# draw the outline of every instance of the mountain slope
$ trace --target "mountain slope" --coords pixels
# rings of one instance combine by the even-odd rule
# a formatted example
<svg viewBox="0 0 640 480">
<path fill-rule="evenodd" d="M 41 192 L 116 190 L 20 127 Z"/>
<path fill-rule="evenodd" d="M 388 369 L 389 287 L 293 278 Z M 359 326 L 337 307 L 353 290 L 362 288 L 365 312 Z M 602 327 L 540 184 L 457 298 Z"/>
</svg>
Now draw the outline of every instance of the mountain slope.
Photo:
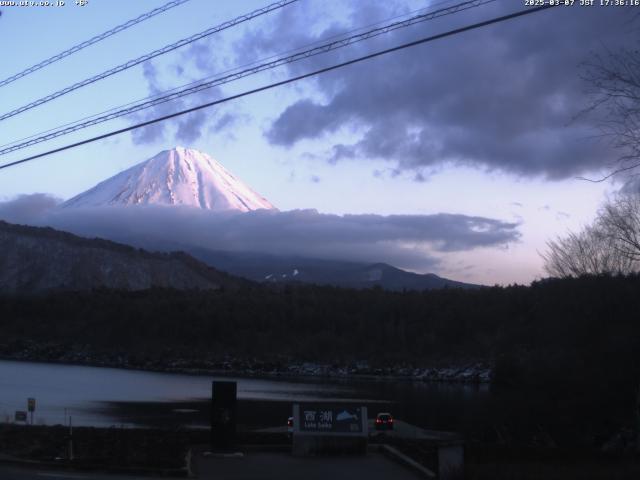
<svg viewBox="0 0 640 480">
<path fill-rule="evenodd" d="M 180 289 L 215 289 L 240 285 L 245 282 L 207 266 L 184 253 L 173 253 L 167 254 L 151 253 L 113 242 L 99 239 L 87 239 L 49 228 L 19 226 L 0 221 L 0 292 L 10 293 L 21 292 L 31 293 L 49 290 L 87 290 L 101 287 L 131 290 L 141 290 L 156 286 Z"/>
<path fill-rule="evenodd" d="M 176 205 L 191 206 L 214 211 L 248 211 L 260 209 L 275 209 L 273 205 L 228 171 L 219 163 L 208 155 L 196 150 L 177 147 L 173 149 L 161 152 L 147 161 L 138 164 L 104 181 L 64 203 L 62 208 L 77 207 L 90 207 L 110 205 Z"/>
<path fill-rule="evenodd" d="M 351 286 L 363 288 L 373 285 L 377 285 L 390 290 L 427 290 L 443 288 L 477 288 L 477 285 L 460 282 L 441 277 L 433 273 L 423 274 L 408 272 L 384 263 L 379 263 L 365 266 L 359 270 L 355 270 L 352 275 L 343 281 Z"/>
<path fill-rule="evenodd" d="M 426 290 L 444 288 L 478 288 L 479 285 L 460 282 L 444 278 L 434 274 L 419 274 L 408 272 L 384 263 L 367 264 L 347 261 L 278 256 L 259 253 L 226 252 L 186 247 L 191 255 L 220 270 L 258 282 L 277 283 L 304 283 L 322 285 L 329 285 L 352 288 L 369 288 L 377 286 L 390 290 Z"/>
</svg>

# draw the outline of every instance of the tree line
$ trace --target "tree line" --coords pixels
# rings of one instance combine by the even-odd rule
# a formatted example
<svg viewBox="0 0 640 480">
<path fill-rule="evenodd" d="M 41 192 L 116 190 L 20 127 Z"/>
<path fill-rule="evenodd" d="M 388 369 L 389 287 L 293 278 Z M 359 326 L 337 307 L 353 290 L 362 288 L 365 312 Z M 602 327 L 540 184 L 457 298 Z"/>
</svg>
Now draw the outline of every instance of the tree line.
<svg viewBox="0 0 640 480">
<path fill-rule="evenodd" d="M 318 286 L 252 287 L 215 292 L 156 289 L 137 292 L 98 290 L 91 292 L 59 292 L 36 296 L 0 296 L 0 350 L 13 342 L 29 341 L 64 346 L 83 345 L 87 350 L 154 359 L 168 364 L 179 359 L 223 360 L 233 358 L 278 364 L 308 361 L 341 366 L 365 360 L 374 368 L 401 365 L 408 367 L 444 366 L 478 359 L 494 365 L 493 389 L 518 399 L 507 402 L 497 415 L 509 417 L 503 421 L 530 431 L 561 429 L 552 435 L 557 439 L 570 433 L 601 442 L 618 427 L 634 425 L 640 376 L 640 324 L 637 313 L 640 309 L 640 276 L 603 276 L 543 280 L 528 286 L 489 287 L 475 290 L 445 289 L 433 291 L 388 292 L 380 289 L 354 290 Z"/>
</svg>

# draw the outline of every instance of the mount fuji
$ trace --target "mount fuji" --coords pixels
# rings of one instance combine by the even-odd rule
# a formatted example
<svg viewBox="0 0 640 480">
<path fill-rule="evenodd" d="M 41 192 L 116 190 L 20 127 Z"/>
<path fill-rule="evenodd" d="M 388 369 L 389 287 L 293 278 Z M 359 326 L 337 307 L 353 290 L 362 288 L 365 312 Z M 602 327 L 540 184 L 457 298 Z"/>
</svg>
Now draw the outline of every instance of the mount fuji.
<svg viewBox="0 0 640 480">
<path fill-rule="evenodd" d="M 136 165 L 98 184 L 94 187 L 66 201 L 61 207 L 92 207 L 112 205 L 171 205 L 190 206 L 218 212 L 231 211 L 245 212 L 262 209 L 276 209 L 272 204 L 224 168 L 221 164 L 205 153 L 192 149 L 177 147 L 159 153 L 150 159 Z"/>
<path fill-rule="evenodd" d="M 166 236 L 159 233 L 163 227 L 153 232 L 145 230 L 141 233 L 126 227 L 126 221 L 110 229 L 102 229 L 100 223 L 78 222 L 63 222 L 53 226 L 87 237 L 101 237 L 149 250 L 170 251 L 183 251 L 210 266 L 236 276 L 262 283 L 305 283 L 356 288 L 369 288 L 375 286 L 393 290 L 411 289 L 420 290 L 447 287 L 469 288 L 475 286 L 449 280 L 432 274 L 422 275 L 404 271 L 383 263 L 362 263 L 347 261 L 289 256 L 284 252 L 278 255 L 257 251 L 220 251 L 188 238 Z M 60 207 L 61 218 L 65 211 L 73 216 L 75 207 L 83 207 L 84 213 L 95 207 L 115 206 L 124 207 L 133 206 L 190 207 L 214 213 L 245 213 L 260 210 L 278 211 L 272 204 L 224 168 L 221 164 L 205 153 L 192 149 L 178 147 L 162 152 L 104 181 L 63 203 Z M 130 208 L 114 209 L 113 214 L 131 221 Z"/>
</svg>

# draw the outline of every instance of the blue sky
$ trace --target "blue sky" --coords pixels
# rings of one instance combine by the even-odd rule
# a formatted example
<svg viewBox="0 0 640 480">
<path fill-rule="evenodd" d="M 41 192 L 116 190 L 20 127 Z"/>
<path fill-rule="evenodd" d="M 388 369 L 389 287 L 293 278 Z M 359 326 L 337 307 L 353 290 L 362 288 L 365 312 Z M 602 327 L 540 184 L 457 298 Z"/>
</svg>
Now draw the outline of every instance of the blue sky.
<svg viewBox="0 0 640 480">
<path fill-rule="evenodd" d="M 602 149 L 601 157 L 587 158 L 584 151 L 558 148 L 556 142 L 589 143 L 588 122 L 581 122 L 572 138 L 560 136 L 576 126 L 571 119 L 588 100 L 576 91 L 580 63 L 601 45 L 613 47 L 636 38 L 620 13 L 575 7 L 561 11 L 544 12 L 448 40 L 441 40 L 396 57 L 288 86 L 235 101 L 184 124 L 170 123 L 161 133 L 124 134 L 0 172 L 0 202 L 22 194 L 47 193 L 66 199 L 131 166 L 177 144 L 206 151 L 282 210 L 312 209 L 331 214 L 427 215 L 445 213 L 481 216 L 519 224 L 520 239 L 507 244 L 443 253 L 436 273 L 460 280 L 491 284 L 526 283 L 543 276 L 540 253 L 548 239 L 590 222 L 603 199 L 620 185 L 577 180 L 579 174 L 597 176 L 615 153 Z M 1 144 L 147 96 L 152 89 L 167 89 L 340 32 L 384 20 L 397 14 L 429 6 L 425 1 L 375 2 L 300 0 L 297 4 L 183 48 L 0 123 Z M 0 109 L 4 112 L 155 49 L 262 6 L 267 2 L 193 0 L 0 89 Z M 2 55 L 3 78 L 157 6 L 163 1 L 91 0 L 83 8 L 68 0 L 64 7 L 4 7 L 0 19 L 0 42 L 9 46 Z M 520 8 L 521 2 L 500 0 L 491 5 L 445 19 L 428 22 L 333 55 L 244 79 L 188 101 L 195 103 L 233 94 L 325 64 Z M 138 117 L 114 121 L 0 158 L 2 163 L 133 123 Z M 391 146 L 377 144 L 371 131 L 387 131 L 404 122 L 418 133 L 415 149 L 408 136 Z M 401 107 L 410 88 L 416 103 L 424 102 L 424 108 Z M 507 71 L 498 85 L 486 71 L 500 67 Z M 291 118 L 302 109 L 311 131 Z M 352 101 L 360 92 L 348 92 L 355 84 L 362 93 L 365 104 Z M 336 157 L 336 146 L 346 146 L 350 154 Z M 579 46 L 583 28 L 594 34 Z M 527 125 L 529 135 L 516 130 L 516 124 Z M 479 109 L 487 117 L 471 123 Z M 493 121 L 498 133 L 482 129 Z M 527 81 L 536 88 L 518 90 Z M 322 111 L 330 111 L 330 121 L 324 120 Z M 526 95 L 529 103 L 513 101 Z M 397 67 L 403 61 L 416 68 Z"/>
</svg>

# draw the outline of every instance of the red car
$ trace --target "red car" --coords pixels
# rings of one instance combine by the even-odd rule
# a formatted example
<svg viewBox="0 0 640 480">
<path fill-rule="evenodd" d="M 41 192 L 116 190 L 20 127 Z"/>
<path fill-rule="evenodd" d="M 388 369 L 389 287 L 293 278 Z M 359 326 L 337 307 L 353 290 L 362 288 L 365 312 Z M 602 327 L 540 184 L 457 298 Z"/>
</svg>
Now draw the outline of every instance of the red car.
<svg viewBox="0 0 640 480">
<path fill-rule="evenodd" d="M 375 426 L 376 430 L 392 430 L 394 422 L 393 418 L 391 414 L 386 412 L 384 413 L 378 413 L 375 422 Z"/>
</svg>

